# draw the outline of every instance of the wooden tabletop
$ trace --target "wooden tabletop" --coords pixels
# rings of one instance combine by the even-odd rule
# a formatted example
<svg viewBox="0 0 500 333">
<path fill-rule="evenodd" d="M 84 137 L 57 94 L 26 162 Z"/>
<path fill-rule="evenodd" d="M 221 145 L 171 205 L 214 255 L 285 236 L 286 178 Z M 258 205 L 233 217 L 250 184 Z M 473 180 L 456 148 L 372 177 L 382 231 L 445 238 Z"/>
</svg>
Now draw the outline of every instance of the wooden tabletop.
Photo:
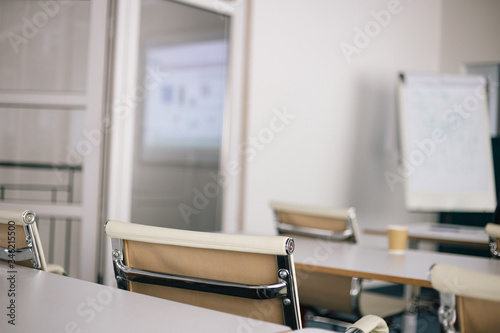
<svg viewBox="0 0 500 333">
<path fill-rule="evenodd" d="M 429 268 L 435 263 L 446 264 L 482 272 L 500 275 L 500 260 L 471 256 L 410 249 L 406 250 L 404 254 L 391 254 L 386 249 L 352 244 L 318 240 L 302 237 L 294 237 L 295 241 L 294 261 L 296 267 L 307 270 L 324 272 L 329 274 L 363 278 L 426 287 L 431 287 L 428 277 Z"/>
</svg>

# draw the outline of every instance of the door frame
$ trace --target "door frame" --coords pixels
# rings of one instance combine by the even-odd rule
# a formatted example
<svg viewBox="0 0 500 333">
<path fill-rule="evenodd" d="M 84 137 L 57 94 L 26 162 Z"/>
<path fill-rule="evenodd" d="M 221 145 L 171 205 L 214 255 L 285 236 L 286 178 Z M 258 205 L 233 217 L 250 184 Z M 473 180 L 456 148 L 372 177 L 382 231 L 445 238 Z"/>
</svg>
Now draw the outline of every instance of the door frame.
<svg viewBox="0 0 500 333">
<path fill-rule="evenodd" d="M 133 149 L 134 143 L 137 100 L 133 101 L 138 87 L 139 32 L 140 26 L 141 0 L 130 0 L 117 2 L 112 63 L 113 67 L 111 109 L 112 128 L 109 139 L 107 170 L 106 219 L 116 219 L 130 222 L 131 214 Z M 176 2 L 200 8 L 230 17 L 228 78 L 227 83 L 220 162 L 221 174 L 219 185 L 222 190 L 222 215 L 221 228 L 223 232 L 234 233 L 242 231 L 241 214 L 243 171 L 241 144 L 244 133 L 244 120 L 246 96 L 245 91 L 247 68 L 246 58 L 247 44 L 247 15 L 249 2 L 245 0 L 227 1 L 215 0 L 177 0 Z M 111 245 L 109 239 L 105 239 L 103 243 L 104 248 L 101 268 L 106 285 L 115 285 L 111 261 Z"/>
</svg>

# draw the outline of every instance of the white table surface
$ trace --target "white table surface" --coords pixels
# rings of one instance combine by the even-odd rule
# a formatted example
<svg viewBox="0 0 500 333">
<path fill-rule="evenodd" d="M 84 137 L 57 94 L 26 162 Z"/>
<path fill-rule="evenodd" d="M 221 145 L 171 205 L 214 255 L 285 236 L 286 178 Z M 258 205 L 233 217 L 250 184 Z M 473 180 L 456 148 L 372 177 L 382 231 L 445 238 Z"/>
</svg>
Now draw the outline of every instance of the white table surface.
<svg viewBox="0 0 500 333">
<path fill-rule="evenodd" d="M 500 275 L 500 260 L 464 255 L 443 253 L 439 252 L 407 249 L 404 254 L 391 254 L 386 249 L 352 244 L 335 242 L 299 237 L 294 237 L 295 241 L 294 261 L 296 266 L 306 269 L 321 271 L 332 274 L 371 279 L 417 286 L 431 287 L 428 277 L 429 268 L 435 263 L 452 265 L 476 271 Z"/>
<path fill-rule="evenodd" d="M 37 332 L 66 333 L 87 332 L 98 333 L 107 332 L 111 333 L 118 332 L 122 333 L 159 332 L 279 332 L 291 331 L 288 327 L 259 321 L 148 296 L 108 287 L 97 284 L 19 266 L 15 267 L 15 298 L 7 296 L 10 285 L 7 279 L 10 275 L 5 262 L 0 262 L 0 332 Z M 16 308 L 15 327 L 9 324 L 7 314 L 10 299 L 14 299 Z"/>
<path fill-rule="evenodd" d="M 294 332 L 309 333 L 327 333 L 327 332 L 331 333 L 335 333 L 334 331 L 320 328 L 315 328 L 311 327 L 309 328 L 305 328 L 297 330 L 292 331 Z"/>
<path fill-rule="evenodd" d="M 408 226 L 408 235 L 410 240 L 440 242 L 444 243 L 465 245 L 483 247 L 488 247 L 489 243 L 489 238 L 483 227 L 465 226 L 448 224 L 426 223 Z M 367 234 L 380 235 L 386 235 L 386 227 L 367 227 L 362 230 Z"/>
</svg>

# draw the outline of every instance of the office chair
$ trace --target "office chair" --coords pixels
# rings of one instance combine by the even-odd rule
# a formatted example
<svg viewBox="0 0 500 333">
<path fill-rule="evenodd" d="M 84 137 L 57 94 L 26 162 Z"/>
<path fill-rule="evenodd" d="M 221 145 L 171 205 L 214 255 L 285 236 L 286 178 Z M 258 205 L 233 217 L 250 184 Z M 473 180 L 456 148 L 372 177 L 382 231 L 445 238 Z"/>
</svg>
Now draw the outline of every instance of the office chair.
<svg viewBox="0 0 500 333">
<path fill-rule="evenodd" d="M 307 272 L 297 269 L 297 281 L 299 288 L 299 297 L 302 307 L 309 310 L 304 319 L 332 324 L 338 326 L 347 327 L 349 323 L 369 314 L 375 315 L 390 320 L 392 316 L 400 314 L 405 310 L 406 304 L 405 299 L 362 290 L 362 279 L 340 276 L 332 277 L 332 275 L 319 272 Z M 270 205 L 274 212 L 276 228 L 280 235 L 297 235 L 342 242 L 357 243 L 359 234 L 356 215 L 354 208 L 337 209 L 322 207 L 301 205 L 272 201 Z"/>
<path fill-rule="evenodd" d="M 444 333 L 456 333 L 459 329 L 461 333 L 498 332 L 500 324 L 500 276 L 481 273 L 441 264 L 435 264 L 430 268 L 429 279 L 432 285 L 440 294 L 440 307 L 438 311 L 440 324 Z M 458 328 L 455 324 L 458 317 Z"/>
<path fill-rule="evenodd" d="M 500 224 L 489 223 L 485 226 L 485 230 L 489 237 L 489 242 L 490 252 L 493 258 L 500 259 Z"/>
<path fill-rule="evenodd" d="M 301 323 L 293 259 L 294 241 L 289 237 L 236 235 L 181 230 L 143 225 L 111 220 L 106 223 L 105 232 L 112 240 L 113 250 L 112 254 L 116 280 L 118 288 L 171 300 L 260 320 L 286 325 L 293 329 L 301 329 Z"/>
<path fill-rule="evenodd" d="M 0 259 L 8 261 L 9 265 L 17 265 L 30 266 L 37 269 L 63 275 L 65 270 L 60 266 L 55 264 L 47 264 L 45 258 L 36 223 L 37 219 L 36 215 L 33 211 L 27 210 L 12 210 L 0 209 Z"/>
</svg>

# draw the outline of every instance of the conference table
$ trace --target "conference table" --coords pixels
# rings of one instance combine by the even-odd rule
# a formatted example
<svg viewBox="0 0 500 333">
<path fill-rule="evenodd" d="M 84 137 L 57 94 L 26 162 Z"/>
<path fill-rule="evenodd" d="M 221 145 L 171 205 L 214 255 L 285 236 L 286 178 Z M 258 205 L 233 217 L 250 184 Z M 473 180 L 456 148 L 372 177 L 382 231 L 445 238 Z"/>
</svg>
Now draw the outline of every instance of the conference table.
<svg viewBox="0 0 500 333">
<path fill-rule="evenodd" d="M 486 248 L 489 246 L 489 238 L 484 227 L 468 226 L 449 224 L 427 223 L 420 223 L 422 224 L 408 226 L 408 236 L 410 243 L 410 248 L 418 248 L 418 243 L 422 241 L 429 242 L 467 246 Z M 370 226 L 363 229 L 364 234 L 385 236 L 388 233 L 385 227 Z"/>
<path fill-rule="evenodd" d="M 296 267 L 307 271 L 316 271 L 334 275 L 363 278 L 383 281 L 407 285 L 412 287 L 407 289 L 409 295 L 415 295 L 415 287 L 432 287 L 428 278 L 429 269 L 434 264 L 446 264 L 480 272 L 500 275 L 500 260 L 480 257 L 411 249 L 407 249 L 404 254 L 392 254 L 387 249 L 340 242 L 337 242 L 294 236 L 295 242 L 294 260 Z M 416 313 L 407 313 L 405 332 L 415 332 L 417 327 L 407 327 L 412 324 L 416 325 Z M 413 302 L 415 298 L 408 302 Z"/>
<path fill-rule="evenodd" d="M 0 306 L 3 310 L 0 321 L 0 332 L 48 332 L 57 333 L 102 332 L 136 333 L 141 332 L 239 332 L 243 333 L 258 332 L 276 333 L 292 331 L 287 326 L 279 325 L 188 305 L 122 290 L 21 266 L 9 269 L 6 263 L 0 261 Z M 14 324 L 9 323 L 12 319 Z"/>
</svg>

